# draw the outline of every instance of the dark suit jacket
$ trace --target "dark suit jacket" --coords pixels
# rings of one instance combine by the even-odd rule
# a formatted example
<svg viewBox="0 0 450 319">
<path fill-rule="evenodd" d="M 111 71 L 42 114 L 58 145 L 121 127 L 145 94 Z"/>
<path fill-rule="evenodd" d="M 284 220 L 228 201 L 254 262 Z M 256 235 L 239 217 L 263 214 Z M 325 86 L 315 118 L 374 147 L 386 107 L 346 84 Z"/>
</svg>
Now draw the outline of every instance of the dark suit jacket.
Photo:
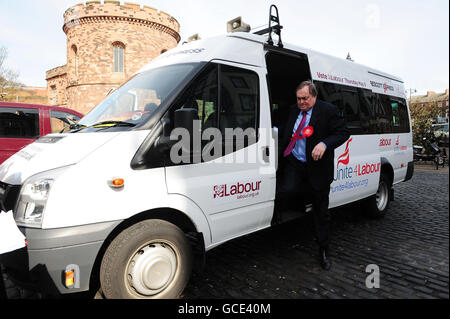
<svg viewBox="0 0 450 319">
<path fill-rule="evenodd" d="M 309 179 L 313 190 L 324 190 L 332 183 L 334 176 L 334 150 L 347 141 L 350 136 L 349 130 L 347 129 L 344 118 L 340 114 L 338 109 L 335 105 L 319 100 L 314 105 L 309 125 L 314 128 L 314 134 L 310 137 L 306 139 L 306 145 L 307 167 Z M 296 103 L 290 107 L 289 115 L 285 126 L 281 130 L 281 134 L 279 138 L 279 153 L 281 156 L 288 145 L 292 136 L 295 123 L 300 113 L 300 111 Z M 327 149 L 321 160 L 315 161 L 312 158 L 312 151 L 316 145 L 321 142 L 325 142 Z"/>
</svg>

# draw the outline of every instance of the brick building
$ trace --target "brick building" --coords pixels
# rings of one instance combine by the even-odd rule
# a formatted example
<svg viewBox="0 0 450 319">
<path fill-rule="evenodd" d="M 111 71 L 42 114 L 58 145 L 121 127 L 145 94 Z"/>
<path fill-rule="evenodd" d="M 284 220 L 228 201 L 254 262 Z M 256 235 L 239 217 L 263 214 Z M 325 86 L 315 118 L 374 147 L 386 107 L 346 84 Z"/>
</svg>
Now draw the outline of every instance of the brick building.
<svg viewBox="0 0 450 319">
<path fill-rule="evenodd" d="M 414 105 L 418 105 L 423 107 L 427 105 L 431 105 L 438 108 L 440 111 L 440 117 L 444 117 L 449 118 L 449 90 L 448 88 L 444 91 L 446 92 L 438 93 L 432 91 L 428 91 L 426 95 L 416 96 L 411 97 L 409 101 L 410 106 Z"/>
<path fill-rule="evenodd" d="M 71 7 L 64 14 L 64 21 L 63 30 L 67 37 L 67 64 L 50 70 L 46 72 L 47 87 L 49 104 L 72 108 L 82 113 L 86 114 L 104 98 L 110 90 L 117 87 L 143 66 L 167 50 L 177 46 L 180 40 L 179 30 L 180 26 L 177 20 L 166 13 L 150 7 L 129 3 L 121 5 L 119 1 L 108 1 L 103 2 L 97 1 L 91 1 Z"/>
</svg>

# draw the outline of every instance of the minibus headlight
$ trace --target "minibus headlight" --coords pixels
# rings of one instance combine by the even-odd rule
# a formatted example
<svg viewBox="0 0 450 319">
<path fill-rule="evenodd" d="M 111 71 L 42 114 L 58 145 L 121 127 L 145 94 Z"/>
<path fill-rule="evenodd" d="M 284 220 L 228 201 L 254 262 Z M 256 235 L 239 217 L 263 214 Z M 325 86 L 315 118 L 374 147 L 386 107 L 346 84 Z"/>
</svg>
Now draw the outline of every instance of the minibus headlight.
<svg viewBox="0 0 450 319">
<path fill-rule="evenodd" d="M 42 225 L 42 220 L 45 208 L 50 192 L 52 186 L 56 178 L 69 167 L 60 168 L 35 175 L 26 180 L 22 187 L 15 211 L 15 219 L 18 225 L 29 227 L 40 228 Z"/>
</svg>

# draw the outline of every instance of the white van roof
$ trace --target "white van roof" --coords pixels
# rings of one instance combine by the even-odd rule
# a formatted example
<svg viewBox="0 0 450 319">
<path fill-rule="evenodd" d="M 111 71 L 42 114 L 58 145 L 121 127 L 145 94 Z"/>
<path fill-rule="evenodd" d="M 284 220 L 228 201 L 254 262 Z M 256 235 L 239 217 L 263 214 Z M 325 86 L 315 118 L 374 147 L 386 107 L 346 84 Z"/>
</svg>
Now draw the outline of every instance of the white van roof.
<svg viewBox="0 0 450 319">
<path fill-rule="evenodd" d="M 184 44 L 166 52 L 143 68 L 139 72 L 165 65 L 180 63 L 185 63 L 205 61 L 229 61 L 259 67 L 265 67 L 265 53 L 261 46 L 267 43 L 268 36 L 241 32 L 236 32 L 195 41 Z M 306 54 L 309 61 L 313 80 L 322 81 L 373 90 L 372 91 L 378 93 L 391 95 L 406 98 L 403 82 L 400 78 L 378 70 L 347 60 L 288 43 L 283 43 L 285 49 Z"/>
</svg>

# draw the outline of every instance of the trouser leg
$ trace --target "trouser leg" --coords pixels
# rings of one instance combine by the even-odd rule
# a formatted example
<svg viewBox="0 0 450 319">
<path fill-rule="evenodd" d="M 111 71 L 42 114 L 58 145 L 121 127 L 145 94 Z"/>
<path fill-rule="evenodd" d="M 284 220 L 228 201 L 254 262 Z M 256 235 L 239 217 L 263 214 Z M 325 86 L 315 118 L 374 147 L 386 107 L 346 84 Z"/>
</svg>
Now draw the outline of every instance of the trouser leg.
<svg viewBox="0 0 450 319">
<path fill-rule="evenodd" d="M 275 211 L 279 213 L 283 211 L 287 210 L 289 200 L 291 196 L 292 190 L 295 189 L 296 184 L 295 171 L 295 167 L 292 166 L 290 162 L 286 161 L 285 160 L 285 164 L 279 176 L 277 175 L 276 188 Z"/>
<path fill-rule="evenodd" d="M 286 159 L 285 164 L 281 173 L 277 178 L 275 208 L 275 213 L 285 211 L 289 208 L 292 208 L 299 211 L 304 206 L 303 197 L 298 194 L 304 191 L 304 185 L 306 177 L 306 169 L 291 159 L 290 160 Z"/>
<path fill-rule="evenodd" d="M 312 192 L 313 200 L 313 214 L 314 224 L 319 245 L 321 249 L 327 249 L 329 245 L 330 237 L 330 220 L 331 222 L 330 214 L 328 209 L 329 203 L 329 193 L 330 189 L 329 186 L 326 190 L 314 191 Z"/>
<path fill-rule="evenodd" d="M 3 276 L 2 266 L 0 264 L 0 300 L 3 300 L 7 299 L 6 289 L 5 288 Z"/>
</svg>

